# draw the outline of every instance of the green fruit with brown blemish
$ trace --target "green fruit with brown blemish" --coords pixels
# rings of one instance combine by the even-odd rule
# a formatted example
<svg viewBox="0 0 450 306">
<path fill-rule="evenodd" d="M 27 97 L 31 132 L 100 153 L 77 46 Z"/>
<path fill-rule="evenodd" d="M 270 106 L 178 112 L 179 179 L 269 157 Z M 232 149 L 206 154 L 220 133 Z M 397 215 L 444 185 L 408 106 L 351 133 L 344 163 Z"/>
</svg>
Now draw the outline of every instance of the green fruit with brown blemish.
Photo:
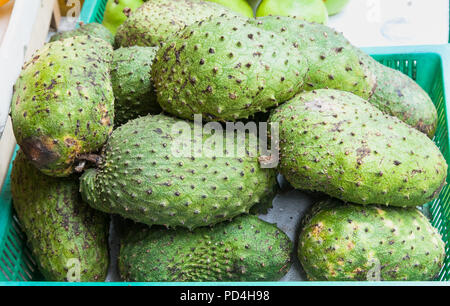
<svg viewBox="0 0 450 306">
<path fill-rule="evenodd" d="M 154 224 L 193 229 L 197 227 L 212 225 L 249 212 L 250 208 L 271 196 L 277 183 L 275 169 L 262 169 L 259 161 L 258 148 L 252 145 L 257 143 L 256 136 L 249 134 L 245 143 L 237 141 L 238 134 L 204 133 L 196 138 L 192 136 L 194 123 L 162 115 L 148 115 L 131 121 L 117 128 L 112 134 L 103 150 L 102 161 L 97 169 L 88 169 L 81 178 L 81 193 L 86 202 L 96 209 L 150 225 Z"/>
<path fill-rule="evenodd" d="M 55 178 L 42 174 L 29 162 L 23 152 L 19 151 L 14 161 L 11 177 L 11 188 L 14 207 L 22 229 L 26 235 L 28 243 L 40 270 L 47 281 L 81 281 L 85 282 L 98 281 L 105 281 L 109 264 L 108 241 L 109 217 L 100 212 L 94 210 L 81 200 L 79 192 L 79 182 L 77 177 Z"/>
<path fill-rule="evenodd" d="M 448 166 L 442 154 L 434 143 L 425 135 L 394 117 L 384 114 L 370 103 L 353 94 L 341 91 L 325 89 L 303 93 L 273 111 L 270 122 L 279 125 L 280 145 L 280 171 L 295 188 L 322 192 L 345 201 L 361 204 L 376 204 L 407 207 L 422 205 L 438 197 L 446 182 Z"/>
<path fill-rule="evenodd" d="M 337 200 L 330 199 L 315 205 L 304 221 L 305 225 L 300 234 L 298 248 L 298 257 L 309 279 L 315 281 L 429 281 L 437 277 L 444 263 L 445 256 L 445 244 L 438 232 L 417 208 L 403 208 L 368 206 L 345 204 Z"/>
<path fill-rule="evenodd" d="M 107 139 L 113 128 L 114 108 L 114 100 L 110 77 L 110 67 L 113 51 L 111 45 L 103 40 L 83 35 L 49 43 L 35 53 L 33 57 L 25 64 L 14 88 L 14 93 L 11 104 L 11 110 L 14 133 L 18 143 L 30 161 L 45 174 L 53 176 L 68 176 L 73 172 L 76 161 L 80 155 L 99 150 Z"/>
<path fill-rule="evenodd" d="M 292 243 L 286 235 L 274 225 L 265 222 L 254 216 L 241 216 L 230 222 L 225 222 L 218 224 L 212 228 L 199 228 L 192 232 L 184 229 L 172 230 L 153 228 L 137 225 L 130 228 L 122 241 L 119 259 L 119 268 L 122 278 L 127 281 L 153 282 L 223 281 L 276 281 L 286 274 L 291 265 L 291 259 Z"/>
<path fill-rule="evenodd" d="M 137 47 L 121 48 L 114 51 L 111 72 L 111 80 L 115 98 L 114 108 L 115 110 L 115 126 L 119 126 L 135 118 L 149 114 L 156 114 L 161 112 L 161 108 L 158 103 L 151 78 L 151 71 L 152 63 L 158 48 L 152 47 Z"/>
<path fill-rule="evenodd" d="M 152 70 L 152 76 L 155 86 L 159 103 L 165 111 L 181 118 L 192 120 L 195 114 L 202 114 L 205 121 L 235 121 L 269 109 L 288 100 L 301 90 L 308 67 L 298 47 L 292 45 L 280 36 L 252 25 L 248 20 L 240 17 L 224 15 L 199 22 L 187 27 L 161 47 L 157 54 Z"/>
</svg>

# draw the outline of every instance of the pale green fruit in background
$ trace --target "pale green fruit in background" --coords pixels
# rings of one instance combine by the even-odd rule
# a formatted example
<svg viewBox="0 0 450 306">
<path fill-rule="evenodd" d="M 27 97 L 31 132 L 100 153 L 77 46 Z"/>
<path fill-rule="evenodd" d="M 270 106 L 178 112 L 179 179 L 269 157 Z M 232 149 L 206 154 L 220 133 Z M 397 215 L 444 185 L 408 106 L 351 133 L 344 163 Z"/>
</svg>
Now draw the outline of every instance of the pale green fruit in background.
<svg viewBox="0 0 450 306">
<path fill-rule="evenodd" d="M 263 0 L 257 10 L 256 15 L 257 17 L 261 17 L 270 15 L 277 16 L 294 16 L 305 20 L 309 22 L 315 22 L 319 23 L 326 24 L 328 19 L 328 13 L 325 5 L 322 0 L 286 0 L 282 1 L 276 0 Z"/>
<path fill-rule="evenodd" d="M 246 0 L 207 0 L 205 1 L 214 2 L 220 4 L 240 14 L 249 18 L 254 18 L 254 14 L 252 8 Z"/>
<path fill-rule="evenodd" d="M 349 0 L 323 0 L 323 1 L 325 4 L 328 11 L 329 16 L 331 16 L 337 14 L 342 11 L 344 7 L 348 4 Z"/>
</svg>

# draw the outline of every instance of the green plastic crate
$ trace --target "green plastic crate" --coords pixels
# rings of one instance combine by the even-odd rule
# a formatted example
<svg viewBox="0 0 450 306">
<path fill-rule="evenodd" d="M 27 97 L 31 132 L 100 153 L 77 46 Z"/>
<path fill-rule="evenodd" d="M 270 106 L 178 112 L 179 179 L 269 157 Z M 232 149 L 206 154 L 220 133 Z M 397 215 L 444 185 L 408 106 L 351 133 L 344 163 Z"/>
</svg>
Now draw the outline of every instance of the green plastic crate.
<svg viewBox="0 0 450 306">
<path fill-rule="evenodd" d="M 437 108 L 439 116 L 438 127 L 434 140 L 450 165 L 449 138 L 449 126 L 446 95 L 450 94 L 450 44 L 440 46 L 429 46 L 369 48 L 363 50 L 385 65 L 401 71 L 416 80 L 430 95 Z M 14 214 L 12 206 L 10 179 L 11 163 L 8 175 L 0 195 L 0 285 L 41 285 L 46 284 L 43 280 L 24 242 L 25 240 L 17 219 Z M 449 239 L 450 221 L 450 188 L 447 184 L 442 191 L 439 198 L 427 204 L 424 208 L 430 217 L 432 223 L 440 232 L 446 244 L 447 258 L 438 278 L 441 281 L 450 281 L 450 243 Z M 107 0 L 86 0 L 79 19 L 85 23 L 102 22 L 103 14 Z M 305 286 L 318 285 L 339 285 L 343 283 L 290 282 L 286 283 L 276 282 L 267 282 L 263 285 L 273 286 L 280 285 L 301 285 Z M 151 285 L 160 286 L 164 283 L 96 283 L 100 285 Z M 249 285 L 262 283 L 209 283 L 209 285 Z M 375 283 L 346 282 L 346 285 L 372 285 Z M 382 285 L 404 285 L 406 282 L 389 282 Z M 415 282 L 410 284 L 416 285 L 431 284 L 427 282 Z M 68 283 L 50 283 L 54 285 L 75 285 Z M 186 285 L 187 283 L 170 283 L 170 285 Z M 190 285 L 204 285 L 204 283 L 188 283 Z M 23 281 L 34 281 L 27 284 Z"/>
</svg>

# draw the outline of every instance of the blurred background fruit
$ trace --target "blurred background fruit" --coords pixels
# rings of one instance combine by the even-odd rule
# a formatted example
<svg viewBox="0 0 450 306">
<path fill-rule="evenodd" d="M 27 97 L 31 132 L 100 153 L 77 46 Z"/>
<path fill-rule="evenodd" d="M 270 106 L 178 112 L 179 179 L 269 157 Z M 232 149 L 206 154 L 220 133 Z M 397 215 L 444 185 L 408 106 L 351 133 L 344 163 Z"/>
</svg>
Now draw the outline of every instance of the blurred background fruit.
<svg viewBox="0 0 450 306">
<path fill-rule="evenodd" d="M 255 17 L 254 16 L 253 10 L 249 3 L 245 0 L 205 0 L 207 1 L 214 2 L 222 5 L 234 11 L 239 13 L 244 16 L 251 18 Z"/>
<path fill-rule="evenodd" d="M 119 26 L 126 20 L 130 13 L 142 5 L 145 2 L 142 0 L 108 0 L 105 10 L 103 22 L 103 25 L 111 31 L 111 33 L 115 34 Z"/>
<path fill-rule="evenodd" d="M 322 0 L 287 0 L 283 1 L 275 0 L 263 0 L 257 10 L 256 15 L 258 17 L 266 16 L 270 15 L 279 16 L 295 16 L 299 18 L 303 19 L 309 22 L 314 22 L 319 23 L 326 24 L 328 19 L 328 13 L 325 5 Z"/>
<path fill-rule="evenodd" d="M 323 1 L 325 4 L 328 11 L 329 16 L 331 16 L 337 14 L 342 11 L 344 7 L 348 4 L 349 0 L 323 0 Z"/>
</svg>

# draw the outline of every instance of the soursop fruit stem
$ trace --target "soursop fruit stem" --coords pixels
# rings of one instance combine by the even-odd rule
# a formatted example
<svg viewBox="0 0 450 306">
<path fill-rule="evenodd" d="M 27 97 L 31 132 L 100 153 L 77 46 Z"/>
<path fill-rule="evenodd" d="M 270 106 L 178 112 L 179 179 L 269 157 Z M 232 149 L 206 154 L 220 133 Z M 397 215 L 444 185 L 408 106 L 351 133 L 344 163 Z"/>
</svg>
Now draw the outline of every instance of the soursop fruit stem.
<svg viewBox="0 0 450 306">
<path fill-rule="evenodd" d="M 80 179 L 80 191 L 83 201 L 87 203 L 92 203 L 96 201 L 95 192 L 95 183 L 97 172 L 97 170 L 93 169 L 89 169 L 84 172 Z"/>
</svg>

